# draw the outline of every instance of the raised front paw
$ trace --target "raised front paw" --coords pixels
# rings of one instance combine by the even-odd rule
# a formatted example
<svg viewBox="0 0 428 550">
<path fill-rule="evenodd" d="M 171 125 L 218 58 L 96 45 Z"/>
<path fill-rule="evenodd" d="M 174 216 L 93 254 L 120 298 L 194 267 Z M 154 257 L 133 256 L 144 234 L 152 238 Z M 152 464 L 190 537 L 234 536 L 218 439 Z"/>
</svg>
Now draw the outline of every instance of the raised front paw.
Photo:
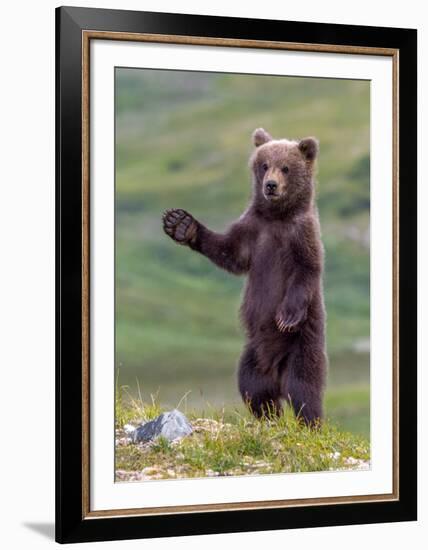
<svg viewBox="0 0 428 550">
<path fill-rule="evenodd" d="M 288 310 L 280 311 L 277 315 L 275 320 L 278 328 L 280 332 L 295 332 L 299 329 L 301 324 L 306 320 L 307 314 L 307 308 L 298 308 L 300 309 Z"/>
<path fill-rule="evenodd" d="M 195 241 L 197 229 L 197 221 L 188 213 L 181 209 L 168 209 L 163 215 L 163 226 L 165 233 L 177 242 L 184 245 Z"/>
</svg>

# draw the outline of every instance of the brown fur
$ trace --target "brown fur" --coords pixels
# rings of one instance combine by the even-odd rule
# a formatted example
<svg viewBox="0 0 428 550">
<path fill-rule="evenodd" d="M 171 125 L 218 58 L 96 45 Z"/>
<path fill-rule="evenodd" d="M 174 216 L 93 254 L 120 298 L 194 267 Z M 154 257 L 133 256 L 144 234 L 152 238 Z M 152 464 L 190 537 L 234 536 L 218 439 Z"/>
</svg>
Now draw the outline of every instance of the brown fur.
<svg viewBox="0 0 428 550">
<path fill-rule="evenodd" d="M 322 398 L 326 371 L 325 340 L 324 332 L 325 318 L 322 287 L 323 252 L 317 211 L 314 201 L 314 164 L 318 151 L 318 141 L 312 137 L 300 141 L 274 140 L 264 129 L 257 129 L 253 134 L 255 149 L 250 161 L 253 177 L 253 196 L 251 204 L 241 217 L 223 234 L 214 233 L 183 210 L 175 209 L 165 212 L 163 220 L 165 232 L 178 243 L 186 245 L 208 257 L 216 265 L 237 275 L 248 274 L 244 297 L 241 309 L 241 317 L 247 333 L 247 342 L 240 361 L 238 379 L 240 394 L 257 417 L 271 413 L 281 414 L 281 399 L 286 399 L 306 424 L 317 425 L 322 417 Z"/>
</svg>

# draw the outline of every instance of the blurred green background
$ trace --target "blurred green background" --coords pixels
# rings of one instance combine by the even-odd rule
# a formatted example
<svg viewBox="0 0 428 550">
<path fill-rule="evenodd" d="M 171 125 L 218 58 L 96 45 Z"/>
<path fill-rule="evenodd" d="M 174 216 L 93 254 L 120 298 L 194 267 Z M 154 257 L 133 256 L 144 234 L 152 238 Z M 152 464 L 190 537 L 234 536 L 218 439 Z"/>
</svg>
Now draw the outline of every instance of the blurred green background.
<svg viewBox="0 0 428 550">
<path fill-rule="evenodd" d="M 252 150 L 251 133 L 257 127 L 264 127 L 275 137 L 300 138 L 313 135 L 320 139 L 320 151 L 317 194 L 326 258 L 324 285 L 327 314 L 327 341 L 330 366 L 326 397 L 326 416 L 342 428 L 369 436 L 369 214 L 370 84 L 362 81 L 117 68 L 116 77 L 116 374 L 118 386 L 128 385 L 131 394 L 138 392 L 137 379 L 143 400 L 150 400 L 150 394 L 157 394 L 161 403 L 168 407 L 176 406 L 187 391 L 187 406 L 208 413 L 212 409 L 242 407 L 236 384 L 236 368 L 244 338 L 237 318 L 244 280 L 221 271 L 202 256 L 172 242 L 162 231 L 161 217 L 165 208 L 182 207 L 214 230 L 221 231 L 245 209 L 251 195 L 251 178 L 247 162 Z"/>
</svg>

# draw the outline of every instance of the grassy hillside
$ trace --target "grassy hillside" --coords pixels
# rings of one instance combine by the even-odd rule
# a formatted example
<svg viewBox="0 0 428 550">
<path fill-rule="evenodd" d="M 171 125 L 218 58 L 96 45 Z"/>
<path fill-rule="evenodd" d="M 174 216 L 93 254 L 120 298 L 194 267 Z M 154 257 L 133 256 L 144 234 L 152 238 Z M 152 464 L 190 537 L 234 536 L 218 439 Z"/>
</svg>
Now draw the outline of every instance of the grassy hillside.
<svg viewBox="0 0 428 550">
<path fill-rule="evenodd" d="M 326 254 L 325 295 L 328 317 L 327 333 L 330 370 L 327 398 L 327 414 L 346 429 L 369 434 L 369 360 L 367 346 L 369 335 L 369 83 L 356 81 L 116 69 L 116 364 L 120 386 L 125 383 L 134 392 L 138 377 L 144 399 L 156 391 L 164 406 L 174 406 L 187 391 L 190 405 L 200 411 L 210 406 L 234 407 L 240 403 L 235 380 L 235 368 L 244 341 L 237 314 L 244 280 L 219 271 L 203 257 L 176 245 L 162 233 L 161 213 L 168 207 L 183 207 L 214 229 L 222 230 L 243 211 L 250 197 L 250 176 L 247 164 L 251 148 L 250 135 L 254 128 L 262 126 L 278 137 L 297 138 L 315 134 L 320 141 L 318 200 Z"/>
<path fill-rule="evenodd" d="M 159 479 L 251 475 L 341 470 L 366 470 L 370 468 L 370 444 L 364 437 L 343 431 L 326 422 L 319 429 L 311 430 L 300 422 L 288 411 L 279 418 L 256 420 L 246 411 L 224 410 L 210 410 L 207 416 L 187 410 L 186 403 L 182 404 L 192 428 L 191 435 L 170 442 L 166 438 L 160 437 L 152 441 L 133 443 L 132 431 L 141 421 L 146 422 L 160 415 L 161 409 L 155 400 L 148 404 L 135 399 L 125 403 L 119 394 L 117 405 L 115 473 L 115 481 L 141 481 Z"/>
</svg>

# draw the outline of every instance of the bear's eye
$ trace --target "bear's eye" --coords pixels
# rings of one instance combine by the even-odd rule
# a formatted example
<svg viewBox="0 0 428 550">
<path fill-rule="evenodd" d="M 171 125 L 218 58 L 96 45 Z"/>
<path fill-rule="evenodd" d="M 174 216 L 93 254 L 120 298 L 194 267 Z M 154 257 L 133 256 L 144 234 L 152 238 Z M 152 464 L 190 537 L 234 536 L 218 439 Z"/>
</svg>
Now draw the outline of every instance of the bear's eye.
<svg viewBox="0 0 428 550">
<path fill-rule="evenodd" d="M 285 175 L 286 174 L 289 172 L 289 168 L 288 166 L 284 166 L 282 169 L 282 171 Z"/>
<path fill-rule="evenodd" d="M 268 169 L 268 165 L 267 163 L 263 163 L 262 166 L 263 171 L 265 171 L 265 173 Z"/>
</svg>

